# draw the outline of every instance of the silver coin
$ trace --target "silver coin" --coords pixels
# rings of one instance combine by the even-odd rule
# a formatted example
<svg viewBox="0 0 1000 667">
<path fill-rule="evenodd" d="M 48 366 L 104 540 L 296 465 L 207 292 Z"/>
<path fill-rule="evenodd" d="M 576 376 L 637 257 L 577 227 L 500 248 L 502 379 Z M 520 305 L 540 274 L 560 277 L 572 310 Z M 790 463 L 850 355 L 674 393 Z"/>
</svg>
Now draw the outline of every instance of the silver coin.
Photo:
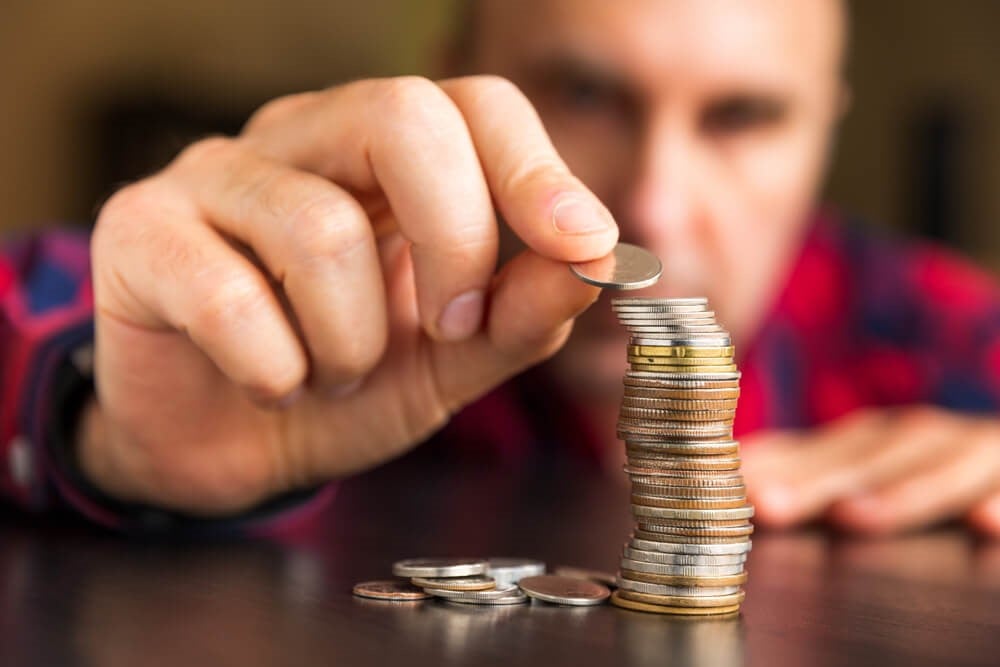
<svg viewBox="0 0 1000 667">
<path fill-rule="evenodd" d="M 503 587 L 518 583 L 521 578 L 529 576 L 535 576 L 545 574 L 546 566 L 544 562 L 532 559 L 503 557 L 490 557 L 488 561 L 488 567 L 487 574 L 495 579 L 498 587 Z"/>
<path fill-rule="evenodd" d="M 420 577 L 461 577 L 486 574 L 488 563 L 481 559 L 459 558 L 418 558 L 399 561 L 393 565 L 392 570 L 394 575 L 407 578 Z"/>
<path fill-rule="evenodd" d="M 611 300 L 612 306 L 630 306 L 653 307 L 673 307 L 696 306 L 706 306 L 708 301 L 707 297 L 654 298 L 648 297 L 617 297 Z"/>
<path fill-rule="evenodd" d="M 522 592 L 518 590 L 503 597 L 486 599 L 463 599 L 441 598 L 444 602 L 452 604 L 479 605 L 496 606 L 525 604 L 529 601 L 529 597 Z"/>
<path fill-rule="evenodd" d="M 656 256 L 641 247 L 626 243 L 618 243 L 608 256 L 588 262 L 571 264 L 570 268 L 577 277 L 585 282 L 599 287 L 626 290 L 643 288 L 656 284 L 662 273 L 662 264 Z"/>
<path fill-rule="evenodd" d="M 533 598 L 550 603 L 575 606 L 588 606 L 602 604 L 611 594 L 607 587 L 595 582 L 576 578 L 553 575 L 542 575 L 522 579 L 519 584 L 523 592 Z"/>
<path fill-rule="evenodd" d="M 693 332 L 674 337 L 659 337 L 643 335 L 630 337 L 629 343 L 633 345 L 648 346 L 675 347 L 727 347 L 733 344 L 730 335 L 721 336 L 713 333 L 699 334 Z"/>
<path fill-rule="evenodd" d="M 661 552 L 652 550 L 642 550 L 626 544 L 623 549 L 623 556 L 634 561 L 667 565 L 712 566 L 736 565 L 745 563 L 747 557 L 746 553 L 717 555 L 701 554 L 682 554 Z"/>
<path fill-rule="evenodd" d="M 648 308 L 628 307 L 621 307 L 613 309 L 620 320 L 626 320 L 635 318 L 644 319 L 652 319 L 658 321 L 674 321 L 704 320 L 716 322 L 716 311 L 705 310 L 703 306 L 687 307 L 683 311 L 669 310 L 653 310 Z"/>
<path fill-rule="evenodd" d="M 754 515 L 754 506 L 749 506 L 737 508 L 717 509 L 682 509 L 666 508 L 637 505 L 632 505 L 632 511 L 635 516 L 671 519 L 712 521 L 748 519 Z"/>
<path fill-rule="evenodd" d="M 618 583 L 620 589 L 647 594 L 692 597 L 709 597 L 733 594 L 740 591 L 740 585 L 722 586 L 675 586 L 640 582 L 620 577 Z"/>
<path fill-rule="evenodd" d="M 411 579 L 411 583 L 415 586 L 423 588 L 432 588 L 445 589 L 459 591 L 469 591 L 490 590 L 495 588 L 499 585 L 492 577 L 480 575 L 465 577 L 415 577 Z M 507 585 L 502 585 L 499 587 L 504 587 Z"/>
<path fill-rule="evenodd" d="M 624 557 L 621 561 L 621 569 L 642 573 L 673 576 L 710 577 L 726 576 L 740 574 L 745 570 L 742 563 L 732 565 L 710 566 L 667 564 L 661 564 L 636 561 Z"/>
<path fill-rule="evenodd" d="M 744 541 L 729 543 L 685 543 L 666 541 L 658 541 L 648 540 L 632 537 L 628 543 L 631 547 L 645 551 L 653 551 L 661 553 L 668 553 L 698 555 L 722 555 L 743 554 L 752 550 L 752 541 L 748 539 Z"/>
<path fill-rule="evenodd" d="M 460 601 L 481 601 L 501 598 L 516 594 L 519 590 L 515 584 L 507 587 L 490 590 L 480 591 L 457 591 L 445 589 L 429 588 L 424 588 L 425 592 L 436 597 L 445 598 Z"/>
</svg>

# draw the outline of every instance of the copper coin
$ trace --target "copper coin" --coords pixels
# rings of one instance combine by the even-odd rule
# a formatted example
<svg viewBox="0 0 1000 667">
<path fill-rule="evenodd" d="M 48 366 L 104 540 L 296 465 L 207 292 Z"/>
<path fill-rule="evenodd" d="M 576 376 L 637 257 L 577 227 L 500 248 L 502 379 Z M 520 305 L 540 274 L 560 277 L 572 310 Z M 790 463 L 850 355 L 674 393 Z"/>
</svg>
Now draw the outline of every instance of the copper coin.
<svg viewBox="0 0 1000 667">
<path fill-rule="evenodd" d="M 732 422 L 735 415 L 735 409 L 723 410 L 681 411 L 672 409 L 640 408 L 622 406 L 619 411 L 619 417 L 642 420 L 663 421 L 690 422 Z"/>
<path fill-rule="evenodd" d="M 730 545 L 743 544 L 748 541 L 748 535 L 726 536 L 698 535 L 686 535 L 670 534 L 646 531 L 641 528 L 634 528 L 633 533 L 634 538 L 648 542 L 654 542 L 697 545 Z"/>
<path fill-rule="evenodd" d="M 409 582 L 400 580 L 380 580 L 358 583 L 353 587 L 352 592 L 355 596 L 372 599 L 387 601 L 416 601 L 430 599 L 432 596 L 421 589 L 414 586 Z"/>
<path fill-rule="evenodd" d="M 661 458 L 629 456 L 629 465 L 642 468 L 661 470 L 694 471 L 732 471 L 740 469 L 740 457 L 716 457 L 712 456 L 696 457 L 686 457 L 678 456 L 671 458 L 665 457 Z"/>
<path fill-rule="evenodd" d="M 625 396 L 622 402 L 623 407 L 669 410 L 690 411 L 715 410 L 731 410 L 737 407 L 737 399 L 711 400 L 702 400 L 655 398 Z"/>
</svg>

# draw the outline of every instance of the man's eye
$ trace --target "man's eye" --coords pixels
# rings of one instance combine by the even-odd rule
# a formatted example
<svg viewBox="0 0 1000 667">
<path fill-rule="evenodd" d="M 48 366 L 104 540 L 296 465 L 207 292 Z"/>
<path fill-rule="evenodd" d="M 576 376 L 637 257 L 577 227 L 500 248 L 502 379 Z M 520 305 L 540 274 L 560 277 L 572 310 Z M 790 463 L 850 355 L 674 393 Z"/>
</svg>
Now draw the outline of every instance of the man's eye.
<svg viewBox="0 0 1000 667">
<path fill-rule="evenodd" d="M 569 108 L 585 111 L 597 111 L 615 103 L 614 91 L 599 82 L 584 78 L 574 78 L 559 83 L 557 90 L 560 102 Z"/>
<path fill-rule="evenodd" d="M 733 98 L 716 103 L 710 106 L 704 114 L 702 124 L 704 129 L 711 133 L 732 133 L 772 126 L 781 121 L 785 115 L 785 106 L 779 100 L 747 98 Z"/>
</svg>

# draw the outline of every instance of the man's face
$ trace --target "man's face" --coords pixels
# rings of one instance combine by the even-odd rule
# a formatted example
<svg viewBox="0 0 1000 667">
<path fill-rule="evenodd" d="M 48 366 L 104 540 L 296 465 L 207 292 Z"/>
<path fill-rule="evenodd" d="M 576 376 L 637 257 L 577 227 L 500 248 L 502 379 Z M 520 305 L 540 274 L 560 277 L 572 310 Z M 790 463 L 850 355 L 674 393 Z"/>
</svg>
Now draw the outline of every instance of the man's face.
<svg viewBox="0 0 1000 667">
<path fill-rule="evenodd" d="M 625 240 L 647 247 L 664 261 L 663 278 L 645 296 L 706 296 L 738 345 L 748 343 L 779 289 L 798 244 L 824 165 L 842 94 L 840 74 L 843 29 L 838 0 L 482 0 L 474 31 L 473 69 L 509 77 L 531 98 L 556 146 L 574 172 L 613 210 Z M 622 336 L 605 302 L 591 309 L 581 320 L 564 353 L 555 361 L 575 386 L 618 391 L 624 363 Z"/>
</svg>

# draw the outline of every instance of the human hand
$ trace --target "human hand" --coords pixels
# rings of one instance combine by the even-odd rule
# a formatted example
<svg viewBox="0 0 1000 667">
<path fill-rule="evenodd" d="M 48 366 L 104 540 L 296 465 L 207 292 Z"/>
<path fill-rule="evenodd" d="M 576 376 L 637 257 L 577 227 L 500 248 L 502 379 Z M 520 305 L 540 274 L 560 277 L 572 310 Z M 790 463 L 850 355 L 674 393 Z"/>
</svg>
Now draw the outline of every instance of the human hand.
<svg viewBox="0 0 1000 667">
<path fill-rule="evenodd" d="M 756 507 L 755 521 L 765 526 L 788 527 L 821 517 L 846 530 L 870 534 L 889 534 L 917 528 L 958 517 L 983 534 L 1000 537 L 1000 420 L 994 417 L 969 416 L 927 406 L 858 411 L 815 430 L 802 432 L 780 431 L 765 432 L 743 439 L 742 466 L 750 499 Z"/>
<path fill-rule="evenodd" d="M 360 81 L 321 92 L 290 96 L 263 106 L 238 138 L 212 138 L 191 146 L 163 171 L 118 192 L 102 209 L 92 242 L 96 317 L 96 402 L 87 411 L 80 430 L 79 455 L 82 468 L 99 488 L 119 498 L 207 515 L 239 511 L 271 495 L 360 471 L 401 454 L 442 425 L 454 411 L 520 370 L 553 354 L 567 338 L 574 317 L 596 300 L 599 291 L 575 279 L 565 264 L 607 255 L 617 239 L 617 228 L 608 210 L 568 170 L 552 146 L 533 108 L 512 84 L 494 77 L 472 77 L 436 83 L 415 78 Z M 527 248 L 496 272 L 498 236 L 494 205 Z"/>
</svg>

